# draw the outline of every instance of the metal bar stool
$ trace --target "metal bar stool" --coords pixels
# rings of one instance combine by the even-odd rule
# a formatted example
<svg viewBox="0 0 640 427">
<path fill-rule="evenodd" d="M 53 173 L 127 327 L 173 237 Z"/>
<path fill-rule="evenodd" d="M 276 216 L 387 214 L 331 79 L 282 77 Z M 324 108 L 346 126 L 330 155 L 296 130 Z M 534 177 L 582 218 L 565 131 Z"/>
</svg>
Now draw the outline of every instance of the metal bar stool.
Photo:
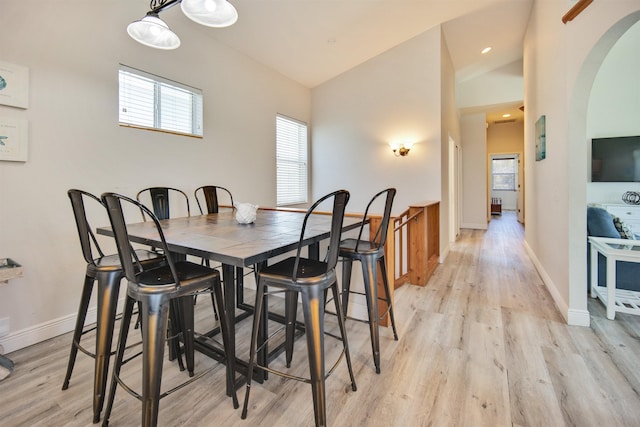
<svg viewBox="0 0 640 427">
<path fill-rule="evenodd" d="M 233 196 L 227 188 L 219 186 L 206 185 L 194 189 L 194 197 L 197 203 L 201 215 L 219 213 L 220 203 L 221 200 L 228 200 L 231 207 L 235 208 Z M 255 268 L 251 268 L 251 272 L 245 273 L 243 267 L 236 267 L 235 275 L 238 279 L 236 288 L 238 305 L 244 301 L 243 293 L 244 289 L 243 285 L 245 276 L 253 273 L 255 276 Z M 210 266 L 210 262 L 207 258 L 202 260 L 204 265 Z M 220 268 L 222 265 L 216 265 L 215 268 Z M 201 203 L 201 199 L 205 200 Z"/>
<path fill-rule="evenodd" d="M 150 187 L 139 191 L 136 196 L 136 201 L 143 203 L 142 199 L 146 193 L 148 195 L 152 204 L 154 216 L 160 220 L 162 220 L 170 218 L 170 194 L 178 195 L 179 198 L 184 200 L 187 212 L 187 216 L 190 216 L 190 206 L 188 196 L 181 190 L 169 187 Z M 146 221 L 147 217 L 142 209 L 141 211 L 143 220 Z"/>
<path fill-rule="evenodd" d="M 345 208 L 350 194 L 344 190 L 340 190 L 321 197 L 307 212 L 304 219 L 296 256 L 288 258 L 271 266 L 263 268 L 258 274 L 259 279 L 257 288 L 248 369 L 246 393 L 241 417 L 245 419 L 247 415 L 252 376 L 254 367 L 277 375 L 311 384 L 314 409 L 315 423 L 318 427 L 327 425 L 325 379 L 330 375 L 345 355 L 351 381 L 352 390 L 356 392 L 356 385 L 351 364 L 335 269 L 337 259 Z M 310 378 L 302 378 L 278 371 L 256 362 L 256 354 L 262 351 L 269 339 L 265 338 L 258 349 L 258 335 L 266 337 L 264 330 L 266 321 L 261 311 L 266 311 L 265 295 L 285 292 L 287 298 L 286 319 L 287 337 L 294 326 L 297 295 L 301 294 L 309 362 Z M 301 257 L 307 221 L 315 208 L 324 201 L 333 197 L 333 206 L 329 249 L 325 262 Z M 340 331 L 340 339 L 344 345 L 341 355 L 327 374 L 325 374 L 324 339 L 324 310 L 326 293 L 330 287 L 332 292 Z M 290 366 L 293 342 L 287 338 L 287 367 Z M 275 292 L 265 292 L 265 287 L 276 288 Z"/>
<path fill-rule="evenodd" d="M 226 322 L 225 309 L 219 273 L 215 270 L 198 264 L 186 261 L 174 261 L 171 257 L 167 257 L 167 265 L 158 268 L 144 269 L 135 263 L 123 214 L 122 202 L 130 203 L 143 211 L 155 224 L 162 250 L 168 254 L 169 250 L 159 221 L 151 211 L 139 202 L 125 196 L 113 193 L 104 193 L 101 198 L 107 207 L 121 262 L 128 282 L 127 297 L 112 376 L 109 397 L 103 421 L 105 427 L 108 423 L 118 384 L 142 401 L 142 426 L 157 426 L 159 403 L 160 399 L 185 386 L 209 372 L 214 366 L 174 388 L 161 394 L 162 364 L 169 317 L 169 308 L 171 301 L 178 301 L 181 308 L 182 337 L 190 376 L 193 371 L 194 361 L 193 344 L 194 338 L 193 294 L 210 289 L 215 293 L 224 347 L 227 348 L 230 337 Z M 123 361 L 131 316 L 135 302 L 141 304 L 142 326 L 142 393 L 136 393 L 121 380 L 120 371 L 123 364 L 131 360 Z M 226 351 L 226 368 L 227 382 L 235 369 L 235 358 Z M 232 394 L 234 407 L 239 407 L 234 387 Z"/>
<path fill-rule="evenodd" d="M 230 201 L 230 205 L 234 207 L 233 197 L 230 191 L 224 187 L 207 185 L 199 187 L 193 192 L 201 214 L 206 214 L 200 201 L 200 197 L 204 197 L 206 209 L 206 213 L 219 213 L 219 202 L 220 198 L 217 192 L 226 192 Z"/>
<path fill-rule="evenodd" d="M 117 304 L 121 279 L 124 275 L 118 254 L 104 255 L 88 221 L 85 209 L 85 200 L 92 200 L 99 204 L 100 210 L 106 213 L 105 207 L 99 198 L 87 192 L 71 188 L 68 193 L 71 203 L 79 236 L 84 258 L 87 264 L 81 298 L 73 336 L 67 370 L 61 390 L 66 390 L 69 386 L 78 350 L 94 358 L 93 423 L 100 421 L 100 416 L 104 403 L 107 375 L 111 353 L 112 338 L 116 315 Z M 145 268 L 162 265 L 165 261 L 163 256 L 146 250 L 136 250 L 135 255 L 139 261 Z M 96 281 L 97 283 L 97 321 L 95 327 L 85 329 L 85 322 L 91 296 Z M 80 344 L 82 336 L 96 329 L 95 352 L 88 351 Z M 99 257 L 94 258 L 94 248 Z"/>
<path fill-rule="evenodd" d="M 367 205 L 357 239 L 345 239 L 340 244 L 340 256 L 343 260 L 343 271 L 342 304 L 346 318 L 350 293 L 363 294 L 359 292 L 350 291 L 350 281 L 353 261 L 360 261 L 362 265 L 364 284 L 364 294 L 366 299 L 373 357 L 377 373 L 380 373 L 380 350 L 378 325 L 379 319 L 389 314 L 395 340 L 398 340 L 394 315 L 384 256 L 384 249 L 393 201 L 396 191 L 393 187 L 376 194 Z M 374 236 L 367 240 L 363 240 L 362 236 L 366 223 L 368 213 L 374 201 L 386 194 L 384 210 L 381 223 Z M 377 264 L 380 266 L 385 294 L 384 298 L 378 298 Z M 387 310 L 379 316 L 378 299 L 386 302 Z"/>
<path fill-rule="evenodd" d="M 177 202 L 185 208 L 187 216 L 190 216 L 190 205 L 188 197 L 186 193 L 180 189 L 169 187 L 151 187 L 140 190 L 136 195 L 136 200 L 144 205 L 146 200 L 150 201 L 154 215 L 160 220 L 169 219 L 171 216 L 171 201 Z M 179 333 L 179 325 L 177 325 L 179 317 L 178 310 L 175 304 L 172 304 L 170 310 L 170 328 L 173 334 Z M 170 360 L 177 358 L 183 370 L 179 347 L 175 341 L 171 341 L 169 356 Z M 143 221 L 148 221 L 144 211 L 140 209 Z M 140 320 L 139 316 L 136 322 L 136 326 L 139 326 Z M 156 251 L 156 248 L 151 249 Z"/>
</svg>

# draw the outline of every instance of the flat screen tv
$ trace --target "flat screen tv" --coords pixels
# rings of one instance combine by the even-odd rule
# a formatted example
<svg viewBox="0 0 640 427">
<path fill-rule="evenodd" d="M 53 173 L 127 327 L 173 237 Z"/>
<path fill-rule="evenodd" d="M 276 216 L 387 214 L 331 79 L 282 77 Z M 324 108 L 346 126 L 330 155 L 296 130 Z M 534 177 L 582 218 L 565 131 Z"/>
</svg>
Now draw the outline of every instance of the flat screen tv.
<svg viewBox="0 0 640 427">
<path fill-rule="evenodd" d="M 591 164 L 592 178 L 592 182 L 640 182 L 640 136 L 628 136 L 626 137 L 597 138 L 592 139 L 592 159 Z"/>
</svg>

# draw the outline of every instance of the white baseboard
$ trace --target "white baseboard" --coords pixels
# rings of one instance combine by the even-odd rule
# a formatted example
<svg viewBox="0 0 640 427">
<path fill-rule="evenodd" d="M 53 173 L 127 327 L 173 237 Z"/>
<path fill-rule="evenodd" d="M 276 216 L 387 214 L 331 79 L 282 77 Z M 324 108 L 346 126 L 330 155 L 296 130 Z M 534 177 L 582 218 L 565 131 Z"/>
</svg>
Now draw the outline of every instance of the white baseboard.
<svg viewBox="0 0 640 427">
<path fill-rule="evenodd" d="M 567 324 L 575 326 L 581 326 L 590 327 L 590 315 L 588 310 L 581 310 L 569 309 L 568 313 Z"/>
<path fill-rule="evenodd" d="M 444 248 L 442 253 L 440 254 L 439 258 L 439 262 L 440 264 L 444 263 L 447 257 L 450 252 L 451 245 L 447 245 L 446 248 Z"/>
<path fill-rule="evenodd" d="M 55 319 L 18 331 L 11 333 L 4 337 L 0 338 L 0 345 L 4 347 L 5 354 L 9 353 L 66 333 L 74 330 L 77 316 L 77 312 Z M 97 316 L 97 306 L 89 307 L 86 319 L 85 324 L 95 323 Z M 122 307 L 123 301 L 118 301 L 118 307 Z"/>
<path fill-rule="evenodd" d="M 74 331 L 77 313 L 72 313 L 65 316 L 55 319 L 14 332 L 0 338 L 0 346 L 4 347 L 4 353 L 0 354 L 6 354 L 41 342 L 72 331 Z M 94 305 L 88 309 L 87 315 L 85 321 L 85 325 L 95 323 L 97 319 L 97 306 Z M 256 287 L 253 278 L 248 278 L 243 285 L 247 288 L 255 290 Z M 118 313 L 121 313 L 121 309 L 124 305 L 125 296 L 121 296 L 117 302 Z"/>
<path fill-rule="evenodd" d="M 588 310 L 578 310 L 569 308 L 567 302 L 561 297 L 560 293 L 531 248 L 525 240 L 524 245 L 527 252 L 536 269 L 550 293 L 557 307 L 567 324 L 574 326 L 590 326 L 590 316 Z"/>
<path fill-rule="evenodd" d="M 461 223 L 460 227 L 462 228 L 471 229 L 475 229 L 486 230 L 488 227 L 487 223 Z"/>
</svg>

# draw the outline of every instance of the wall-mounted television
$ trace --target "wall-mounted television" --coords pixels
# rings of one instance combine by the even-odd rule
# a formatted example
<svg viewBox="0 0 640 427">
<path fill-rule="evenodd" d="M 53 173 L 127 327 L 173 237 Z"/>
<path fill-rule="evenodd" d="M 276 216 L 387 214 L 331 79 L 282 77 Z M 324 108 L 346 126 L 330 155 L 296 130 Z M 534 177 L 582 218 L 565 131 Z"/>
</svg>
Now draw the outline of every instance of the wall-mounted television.
<svg viewBox="0 0 640 427">
<path fill-rule="evenodd" d="M 640 182 L 640 136 L 627 136 L 622 137 L 596 138 L 592 139 L 591 174 L 591 182 Z"/>
</svg>

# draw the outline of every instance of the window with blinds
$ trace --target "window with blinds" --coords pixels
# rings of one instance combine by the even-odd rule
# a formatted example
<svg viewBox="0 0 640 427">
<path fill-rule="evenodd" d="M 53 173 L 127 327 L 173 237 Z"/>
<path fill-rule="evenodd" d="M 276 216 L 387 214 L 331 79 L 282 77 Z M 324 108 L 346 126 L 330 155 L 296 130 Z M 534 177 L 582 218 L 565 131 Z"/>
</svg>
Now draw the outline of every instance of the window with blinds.
<svg viewBox="0 0 640 427">
<path fill-rule="evenodd" d="M 200 137 L 203 135 L 203 99 L 201 90 L 176 82 L 122 65 L 120 65 L 119 74 L 119 124 L 125 126 L 130 126 Z"/>
<path fill-rule="evenodd" d="M 500 190 L 515 191 L 516 189 L 517 173 L 517 158 L 494 158 L 492 161 L 492 190 Z"/>
<path fill-rule="evenodd" d="M 276 116 L 276 125 L 277 193 L 277 206 L 304 203 L 308 202 L 308 183 L 307 124 L 281 115 Z"/>
</svg>

